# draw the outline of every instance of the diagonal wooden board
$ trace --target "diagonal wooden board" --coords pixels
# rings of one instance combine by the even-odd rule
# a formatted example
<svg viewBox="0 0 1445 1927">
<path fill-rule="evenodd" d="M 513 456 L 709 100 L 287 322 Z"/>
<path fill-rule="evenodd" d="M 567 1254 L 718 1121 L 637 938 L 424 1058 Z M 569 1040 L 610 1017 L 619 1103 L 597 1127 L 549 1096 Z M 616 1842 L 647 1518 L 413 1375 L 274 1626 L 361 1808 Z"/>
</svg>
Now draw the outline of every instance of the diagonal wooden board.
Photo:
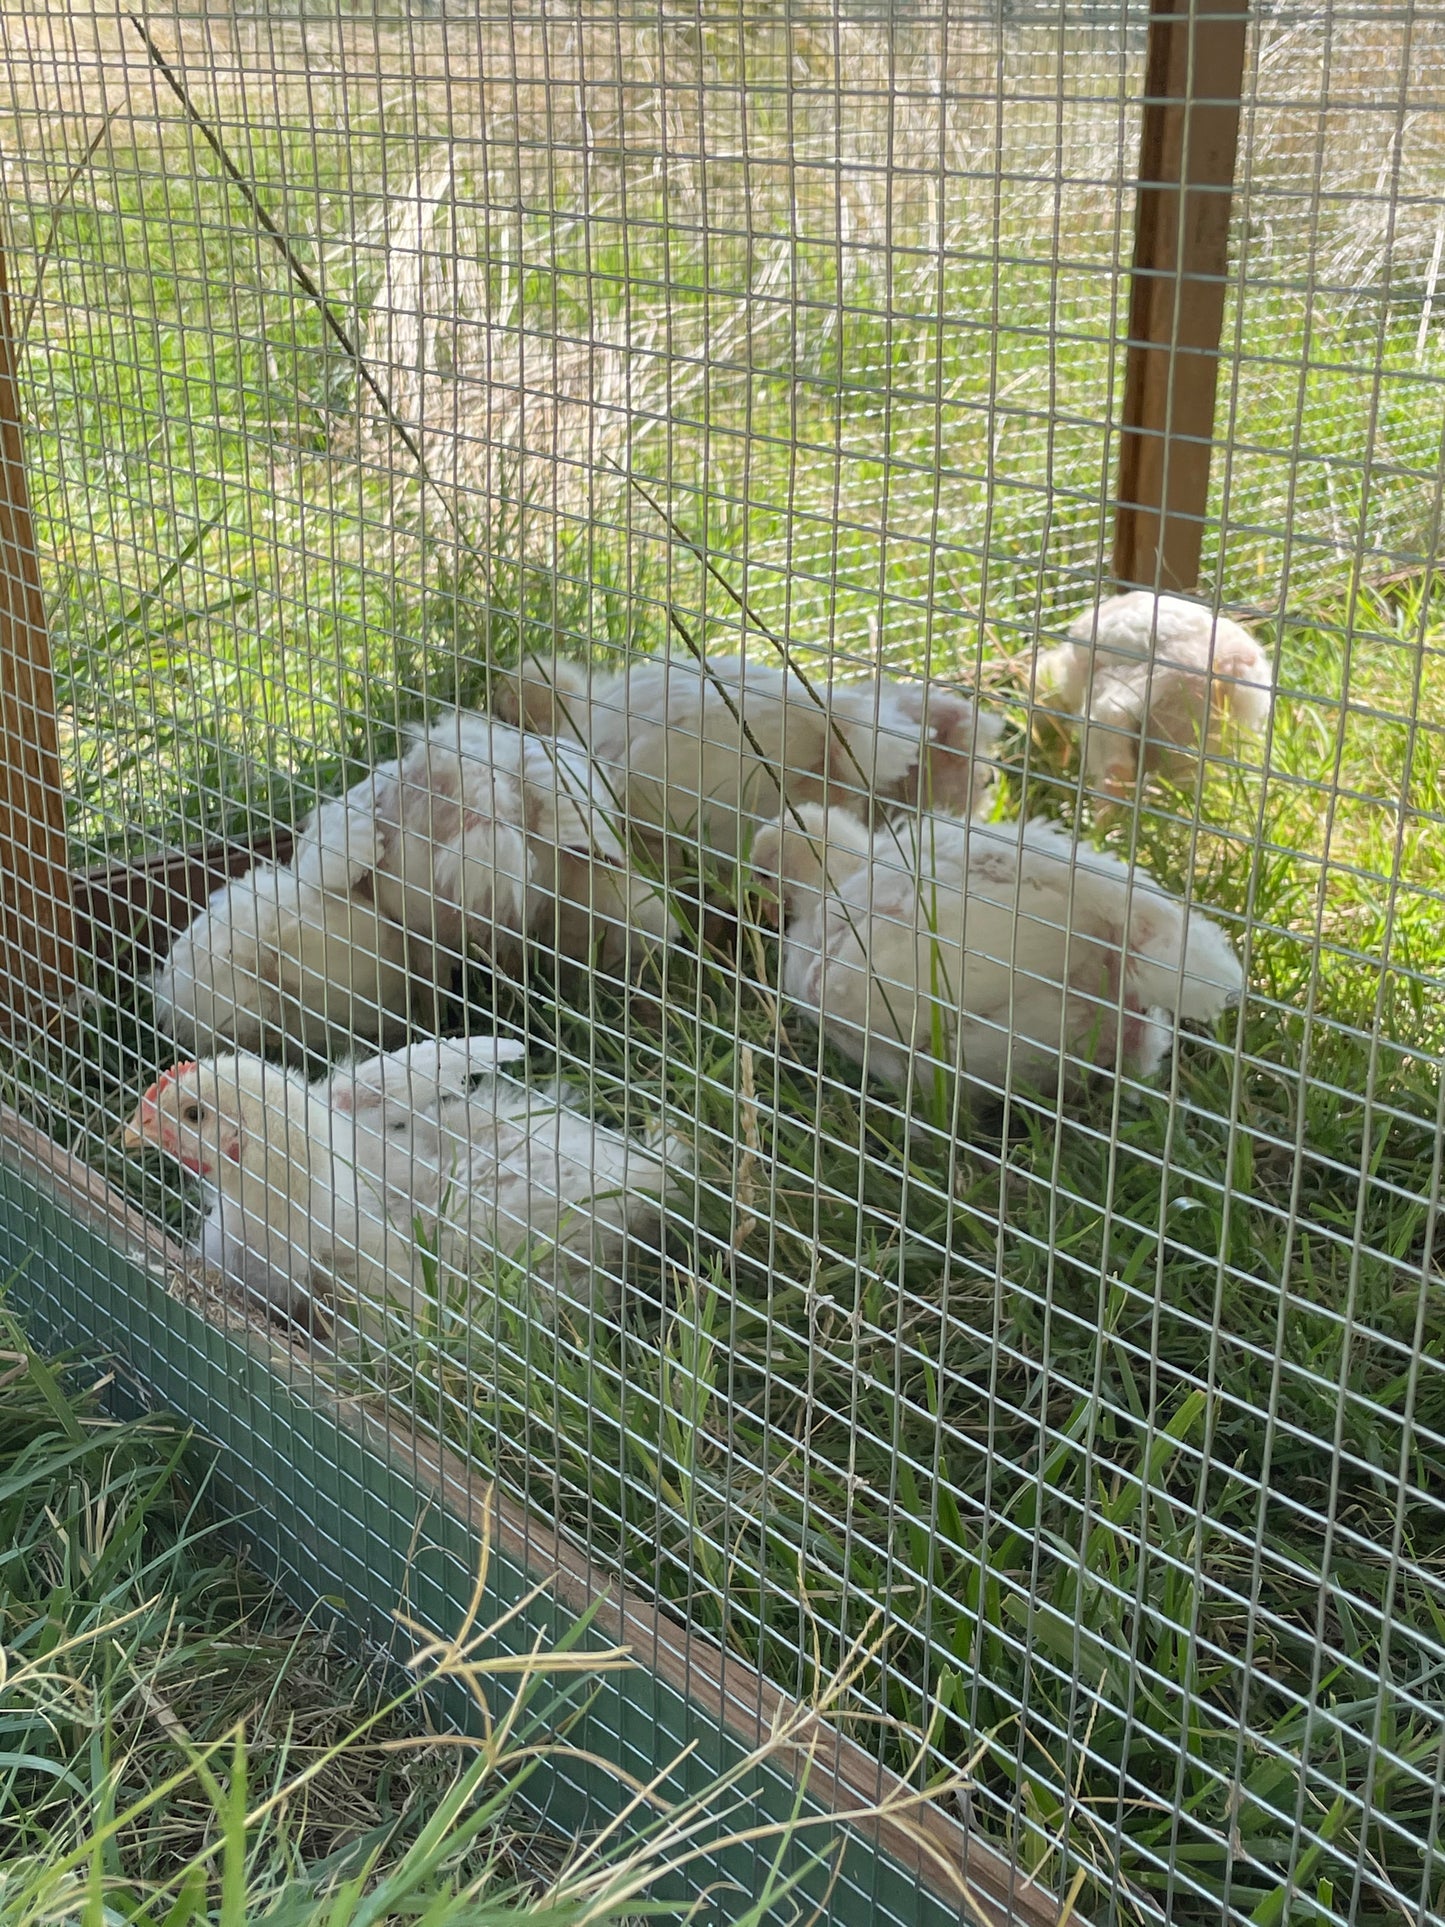
<svg viewBox="0 0 1445 1927">
<path fill-rule="evenodd" d="M 217 887 L 250 871 L 258 860 L 289 861 L 293 839 L 290 831 L 283 830 L 251 841 L 216 841 L 189 849 L 167 850 L 131 860 L 119 859 L 78 872 L 71 878 L 76 949 L 106 964 L 116 963 L 123 952 L 128 955 L 132 969 L 163 958 L 176 934 L 186 927 Z"/>
<path fill-rule="evenodd" d="M 576 1548 L 379 1398 L 341 1396 L 315 1356 L 217 1305 L 209 1316 L 168 1293 L 185 1253 L 94 1170 L 14 1113 L 0 1107 L 0 1238 L 13 1302 L 52 1344 L 115 1356 L 139 1384 L 139 1403 L 163 1402 L 221 1447 L 218 1495 L 246 1527 L 257 1553 L 306 1606 L 330 1599 L 353 1629 L 385 1649 L 395 1645 L 397 1604 L 441 1634 L 456 1631 L 472 1589 L 488 1522 L 493 1555 L 483 1625 L 540 1582 L 547 1594 L 510 1632 L 519 1651 L 541 1633 L 554 1641 L 593 1607 L 592 1637 L 629 1647 L 641 1670 L 594 1676 L 587 1718 L 594 1748 L 604 1739 L 645 1777 L 689 1745 L 695 1751 L 662 1785 L 673 1796 L 752 1752 L 785 1722 L 798 1722 L 793 1755 L 752 1774 L 750 1784 L 762 1815 L 788 1816 L 809 1756 L 804 1810 L 827 1817 L 883 1808 L 852 1823 L 842 1877 L 819 1919 L 850 1927 L 863 1919 L 932 1927 L 948 1921 L 1057 1927 L 1060 1901 L 933 1802 L 903 1806 L 910 1791 L 860 1747 L 771 1685 L 753 1667 L 591 1565 Z M 579 1831 L 611 1816 L 631 1794 L 617 1779 L 581 1766 L 552 1772 L 546 1814 Z M 759 1878 L 775 1849 L 769 1845 L 724 1856 L 735 1894 Z M 436 1710 L 459 1727 L 476 1711 L 459 1695 Z"/>
</svg>

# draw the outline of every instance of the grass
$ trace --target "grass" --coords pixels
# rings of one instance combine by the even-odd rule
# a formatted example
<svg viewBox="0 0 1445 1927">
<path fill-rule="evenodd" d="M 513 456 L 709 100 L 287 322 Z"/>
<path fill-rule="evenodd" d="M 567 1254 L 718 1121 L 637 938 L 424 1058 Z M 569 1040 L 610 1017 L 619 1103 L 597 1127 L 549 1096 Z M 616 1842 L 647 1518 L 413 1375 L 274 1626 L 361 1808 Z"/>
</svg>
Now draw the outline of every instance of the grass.
<svg viewBox="0 0 1445 1927">
<path fill-rule="evenodd" d="M 520 1665 L 471 1620 L 452 1639 L 424 1639 L 398 1688 L 395 1659 L 358 1659 L 320 1616 L 302 1618 L 221 1539 L 205 1498 L 210 1469 L 205 1450 L 162 1416 L 127 1424 L 107 1418 L 84 1375 L 47 1364 L 0 1309 L 0 1526 L 5 1531 L 0 1562 L 0 1923 L 21 1927 L 74 1918 L 152 1927 L 265 1920 L 345 1927 L 422 1918 L 447 1927 L 639 1927 L 640 1920 L 692 1917 L 685 1902 L 655 1898 L 655 1888 L 723 1844 L 751 1838 L 760 1852 L 761 1884 L 737 1917 L 785 1919 L 797 1873 L 783 1872 L 781 1851 L 798 1829 L 762 1827 L 739 1790 L 769 1755 L 797 1738 L 790 1726 L 729 1774 L 674 1805 L 654 1797 L 619 1838 L 573 1839 L 528 1816 L 527 1784 L 550 1754 L 566 1755 L 568 1732 L 599 1669 L 628 1664 L 624 1652 L 535 1649 Z M 428 1724 L 421 1693 L 440 1678 L 466 1686 L 489 1716 L 467 1745 L 455 1745 Z M 816 1834 L 818 1857 L 832 1860 L 837 1848 Z"/>
<path fill-rule="evenodd" d="M 1184 1044 L 1165 1090 L 1053 1112 L 1015 1099 L 1006 1126 L 948 1134 L 927 1111 L 907 1120 L 776 1010 L 766 946 L 671 961 L 651 1004 L 599 983 L 491 999 L 533 1039 L 532 1068 L 577 1073 L 606 1114 L 693 1120 L 699 1181 L 667 1264 L 610 1315 L 541 1330 L 505 1278 L 478 1309 L 446 1306 L 367 1365 L 531 1502 L 792 1688 L 814 1686 L 881 1602 L 891 1634 L 841 1714 L 872 1744 L 877 1709 L 927 1736 L 940 1768 L 990 1741 L 971 1800 L 981 1825 L 1102 1918 L 1291 1921 L 1389 1918 L 1443 1903 L 1436 1788 L 1445 1700 L 1445 1359 L 1439 1335 L 1438 1214 L 1445 877 L 1445 596 L 1437 582 L 1440 339 L 1423 309 L 1429 247 L 1404 207 L 1392 274 L 1372 256 L 1374 159 L 1329 142 L 1329 206 L 1304 235 L 1274 192 L 1304 165 L 1283 113 L 1256 129 L 1248 291 L 1226 317 L 1234 357 L 1207 566 L 1229 605 L 1272 608 L 1281 696 L 1263 770 L 1212 777 L 1199 802 L 1153 793 L 1137 822 L 1097 823 L 1046 740 L 1015 723 L 1000 810 L 1047 809 L 1145 861 L 1226 920 L 1246 954 L 1251 994 L 1237 1025 Z M 63 706 L 77 858 L 286 819 L 390 745 L 396 724 L 431 701 L 480 698 L 488 664 L 526 647 L 615 657 L 664 645 L 669 602 L 714 646 L 737 639 L 724 601 L 603 466 L 628 452 L 802 657 L 931 668 L 1018 701 L 1035 632 L 1058 629 L 1093 594 L 1112 462 L 1110 369 L 1121 326 L 1108 49 L 1073 68 L 1056 199 L 1028 114 L 1001 135 L 1013 177 L 999 220 L 967 126 L 952 128 L 944 253 L 934 247 L 926 90 L 860 86 L 847 111 L 859 154 L 887 136 L 898 171 L 891 199 L 861 169 L 812 193 L 783 167 L 775 35 L 760 28 L 742 70 L 725 44 L 668 53 L 708 75 L 713 158 L 629 173 L 565 102 L 506 144 L 443 151 L 434 100 L 349 113 L 344 132 L 249 107 L 244 163 L 420 428 L 447 500 L 430 497 L 219 180 L 120 138 L 62 211 L 26 366 L 29 446 Z M 125 971 L 99 989 L 80 1050 L 12 1061 L 13 1096 L 177 1224 L 190 1206 L 169 1178 L 124 1163 L 106 1136 L 158 1059 Z M 794 150 L 827 157 L 829 54 L 808 43 Z M 616 125 L 645 158 L 660 137 L 630 95 Z M 1038 40 L 1018 43 L 1038 93 L 1057 85 Z M 51 210 L 19 208 L 20 241 L 39 247 Z M 877 80 L 878 40 L 863 28 L 852 71 Z M 513 392 L 523 378 L 542 398 L 519 422 Z"/>
<path fill-rule="evenodd" d="M 164 1418 L 124 1424 L 105 1419 L 83 1378 L 57 1371 L 28 1350 L 7 1320 L 0 1428 L 0 1638 L 8 1662 L 0 1688 L 0 1920 L 15 1927 L 71 1916 L 143 1923 L 300 1918 L 359 1921 L 377 1899 L 381 1918 L 430 1904 L 439 1920 L 581 1920 L 581 1908 L 554 1907 L 550 1893 L 574 1845 L 535 1828 L 513 1802 L 527 1775 L 519 1759 L 493 1759 L 480 1775 L 454 1750 L 427 1738 L 414 1687 L 397 1697 L 320 1622 L 301 1618 L 221 1541 L 206 1506 L 207 1458 Z"/>
</svg>

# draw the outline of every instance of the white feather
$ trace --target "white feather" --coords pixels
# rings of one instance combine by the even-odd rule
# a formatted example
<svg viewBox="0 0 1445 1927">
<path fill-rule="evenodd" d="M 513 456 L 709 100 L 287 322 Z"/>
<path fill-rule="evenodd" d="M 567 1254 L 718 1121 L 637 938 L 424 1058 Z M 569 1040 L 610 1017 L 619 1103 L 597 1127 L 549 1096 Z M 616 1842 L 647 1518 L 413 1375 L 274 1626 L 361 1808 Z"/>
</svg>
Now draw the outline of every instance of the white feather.
<svg viewBox="0 0 1445 1927">
<path fill-rule="evenodd" d="M 594 1123 L 573 1107 L 571 1093 L 561 1084 L 528 1085 L 495 1072 L 479 1071 L 464 1089 L 419 1104 L 397 1095 L 376 1109 L 356 1109 L 349 1134 L 336 1124 L 329 1205 L 337 1282 L 368 1317 L 386 1302 L 408 1310 L 431 1281 L 453 1301 L 498 1259 L 525 1264 L 536 1282 L 583 1302 L 609 1298 L 630 1240 L 660 1232 L 663 1201 L 682 1169 L 676 1144 L 666 1154 Z"/>
<path fill-rule="evenodd" d="M 259 1053 L 293 1044 L 326 1055 L 351 1036 L 386 1042 L 403 1029 L 410 999 L 407 937 L 399 924 L 379 913 L 370 884 L 377 856 L 377 832 L 365 785 L 321 806 L 300 830 L 290 866 L 259 862 L 247 875 L 221 887 L 174 945 L 152 982 L 157 1025 L 189 1051 L 210 1052 L 227 1045 Z"/>
<path fill-rule="evenodd" d="M 1157 1071 L 1172 1041 L 1176 1017 L 1212 1022 L 1244 987 L 1239 964 L 1219 927 L 1166 893 L 1143 870 L 1073 841 L 1051 824 L 993 825 L 933 814 L 863 837 L 846 817 L 809 807 L 802 812 L 806 836 L 785 818 L 759 835 L 754 857 L 760 880 L 778 889 L 782 912 L 781 988 L 851 1059 L 900 1087 L 958 1062 L 972 1084 L 1001 1091 L 1007 1081 L 1048 1090 L 1094 1065 L 1145 1079 Z"/>
<path fill-rule="evenodd" d="M 152 982 L 156 1022 L 184 1048 L 203 1053 L 227 1045 L 263 1053 L 293 1044 L 329 1056 L 352 1038 L 391 1043 L 403 1033 L 408 1014 L 451 978 L 470 945 L 505 969 L 518 969 L 528 943 L 539 942 L 566 958 L 619 969 L 629 963 L 640 940 L 665 941 L 676 932 L 655 880 L 631 862 L 613 814 L 603 807 L 595 766 L 577 745 L 530 736 L 483 716 L 456 711 L 412 734 L 402 759 L 379 766 L 343 797 L 325 802 L 302 829 L 289 867 L 260 863 L 246 876 L 221 888 L 175 944 Z"/>
<path fill-rule="evenodd" d="M 574 665 L 530 665 L 503 696 L 510 713 L 559 724 L 585 743 L 635 824 L 654 841 L 670 836 L 725 859 L 735 858 L 753 829 L 775 816 L 780 806 L 779 774 L 791 802 L 824 801 L 869 816 L 881 803 L 974 809 L 993 777 L 988 762 L 1002 727 L 967 699 L 941 687 L 882 679 L 858 683 L 808 683 L 779 666 L 733 657 L 709 657 L 706 671 L 689 656 L 635 661 L 623 670 L 588 677 Z"/>
<path fill-rule="evenodd" d="M 590 758 L 577 745 L 525 735 L 508 724 L 469 712 L 451 712 L 427 729 L 414 731 L 394 776 L 377 795 L 377 816 L 388 832 L 376 878 L 377 904 L 432 951 L 438 976 L 471 945 L 505 969 L 519 968 L 528 942 L 538 942 L 572 960 L 587 961 L 597 949 L 604 966 L 625 965 L 635 936 L 664 941 L 675 932 L 655 885 L 634 868 Z"/>
<path fill-rule="evenodd" d="M 315 1083 L 244 1053 L 184 1066 L 148 1091 L 133 1119 L 128 1141 L 158 1143 L 200 1177 L 208 1198 L 198 1251 L 252 1293 L 289 1312 L 312 1295 L 325 1299 L 345 1320 L 350 1305 L 366 1326 L 375 1326 L 388 1304 L 405 1318 L 430 1284 L 463 1301 L 500 1258 L 524 1264 L 540 1285 L 586 1301 L 607 1296 L 631 1240 L 660 1237 L 666 1198 L 688 1167 L 683 1147 L 673 1140 L 646 1144 L 589 1121 L 561 1085 L 529 1086 L 497 1071 L 522 1050 L 510 1040 L 478 1039 L 418 1044 L 341 1069 Z"/>
<path fill-rule="evenodd" d="M 1269 721 L 1274 681 L 1268 655 L 1245 627 L 1185 598 L 1134 591 L 1104 600 L 1073 623 L 1069 640 L 1039 654 L 1037 665 L 1040 696 L 1067 714 L 1072 728 L 1087 727 L 1085 771 L 1090 782 L 1115 795 L 1131 790 L 1142 772 L 1157 771 L 1177 781 L 1192 780 L 1200 747 L 1217 754 L 1230 721 L 1241 731 L 1260 733 Z"/>
<path fill-rule="evenodd" d="M 495 1071 L 499 1065 L 524 1058 L 526 1047 L 521 1041 L 490 1036 L 453 1039 L 428 1039 L 382 1055 L 356 1060 L 336 1067 L 327 1083 L 327 1096 L 332 1109 L 359 1117 L 397 1107 L 404 1112 L 435 1116 L 446 1101 L 465 1097 L 475 1078 Z"/>
</svg>

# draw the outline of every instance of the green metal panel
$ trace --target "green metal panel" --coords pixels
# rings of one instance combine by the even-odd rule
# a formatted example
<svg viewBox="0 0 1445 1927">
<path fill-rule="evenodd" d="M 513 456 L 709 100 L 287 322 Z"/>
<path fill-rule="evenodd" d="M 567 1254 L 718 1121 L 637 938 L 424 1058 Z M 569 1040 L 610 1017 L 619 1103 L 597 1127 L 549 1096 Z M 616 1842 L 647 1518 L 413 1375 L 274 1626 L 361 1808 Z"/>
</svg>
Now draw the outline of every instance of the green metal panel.
<svg viewBox="0 0 1445 1927">
<path fill-rule="evenodd" d="M 258 1562 L 306 1609 L 324 1601 L 369 1646 L 402 1658 L 409 1635 L 397 1633 L 396 1606 L 439 1633 L 457 1629 L 472 1591 L 481 1553 L 481 1521 L 445 1504 L 399 1456 L 370 1450 L 303 1360 L 284 1373 L 242 1340 L 167 1294 L 163 1285 L 15 1169 L 0 1162 L 0 1260 L 11 1274 L 10 1301 L 42 1346 L 116 1361 L 121 1396 L 172 1410 L 218 1448 L 215 1495 Z M 660 1786 L 665 1798 L 696 1790 L 744 1756 L 744 1747 L 717 1719 L 646 1667 L 646 1653 L 636 1669 L 589 1678 L 590 1701 L 576 1739 L 637 1777 L 650 1778 L 687 1745 L 694 1749 Z M 930 1927 L 967 1917 L 865 1837 L 851 1832 L 842 1876 L 828 1899 L 826 1869 L 813 1867 L 800 1890 L 825 1908 L 818 1920 L 853 1927 L 862 1921 Z M 555 1828 L 580 1833 L 605 1823 L 632 1797 L 626 1781 L 572 1759 L 547 1765 L 529 1782 L 529 1799 Z M 673 1891 L 679 1899 L 711 1892 L 696 1920 L 719 1924 L 735 1919 L 761 1886 L 772 1849 L 732 1848 Z M 742 1790 L 747 1824 L 787 1818 L 797 1803 L 797 1785 L 785 1771 L 755 1769 Z M 562 1637 L 572 1620 L 546 1593 L 501 1632 L 498 1646 L 513 1653 Z M 494 1547 L 488 1572 L 481 1624 L 498 1618 L 547 1572 L 530 1570 Z M 453 1688 L 438 1699 L 437 1715 L 465 1731 L 479 1716 L 462 1690 Z M 798 1917 L 790 1899 L 767 1916 L 781 1923 Z M 794 1848 L 784 1866 L 802 1867 L 808 1852 Z M 806 1800 L 801 1811 L 821 1815 L 823 1806 Z M 821 1846 L 829 1831 L 808 1835 Z"/>
</svg>

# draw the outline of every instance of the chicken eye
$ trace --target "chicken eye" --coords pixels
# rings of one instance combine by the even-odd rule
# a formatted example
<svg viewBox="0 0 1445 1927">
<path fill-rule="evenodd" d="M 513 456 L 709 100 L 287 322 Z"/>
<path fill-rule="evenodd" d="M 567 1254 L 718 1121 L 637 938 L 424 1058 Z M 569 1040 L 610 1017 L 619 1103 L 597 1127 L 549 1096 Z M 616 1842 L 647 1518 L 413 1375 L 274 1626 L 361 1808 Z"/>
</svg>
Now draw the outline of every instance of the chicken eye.
<svg viewBox="0 0 1445 1927">
<path fill-rule="evenodd" d="M 184 1122 L 197 1124 L 201 1121 L 202 1109 L 198 1102 L 192 1102 L 182 1107 L 181 1115 Z"/>
</svg>

